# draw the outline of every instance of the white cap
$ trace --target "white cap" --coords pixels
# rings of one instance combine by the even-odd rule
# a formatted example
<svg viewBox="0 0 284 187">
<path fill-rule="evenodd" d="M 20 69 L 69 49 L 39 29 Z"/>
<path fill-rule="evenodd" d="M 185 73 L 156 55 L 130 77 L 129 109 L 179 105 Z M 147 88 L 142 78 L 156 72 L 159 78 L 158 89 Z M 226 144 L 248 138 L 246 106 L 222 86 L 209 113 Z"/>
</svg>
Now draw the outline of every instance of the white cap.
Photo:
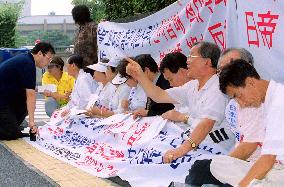
<svg viewBox="0 0 284 187">
<path fill-rule="evenodd" d="M 101 63 L 99 62 L 100 63 L 89 65 L 88 64 L 87 68 L 100 72 L 104 72 L 103 73 L 107 71 L 107 67 L 106 64 Z"/>
<path fill-rule="evenodd" d="M 127 80 L 127 78 L 120 76 L 122 75 L 118 73 L 114 78 L 112 81 L 112 84 L 117 85 L 119 85 L 125 83 Z"/>
<path fill-rule="evenodd" d="M 115 58 L 111 58 L 107 64 L 106 62 L 106 66 L 117 67 L 118 66 L 120 62 L 123 58 L 117 57 L 113 57 Z"/>
</svg>

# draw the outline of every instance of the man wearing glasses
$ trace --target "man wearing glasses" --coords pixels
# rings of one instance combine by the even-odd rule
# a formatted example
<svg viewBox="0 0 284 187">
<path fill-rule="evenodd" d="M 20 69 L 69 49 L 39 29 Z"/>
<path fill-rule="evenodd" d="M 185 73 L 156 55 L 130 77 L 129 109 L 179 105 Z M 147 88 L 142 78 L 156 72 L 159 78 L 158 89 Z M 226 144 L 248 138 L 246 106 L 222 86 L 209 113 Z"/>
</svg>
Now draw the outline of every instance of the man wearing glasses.
<svg viewBox="0 0 284 187">
<path fill-rule="evenodd" d="M 50 61 L 55 53 L 54 48 L 48 43 L 42 42 L 35 45 L 35 46 L 31 51 L 31 53 L 21 54 L 18 55 L 5 61 L 0 64 L 0 140 L 10 140 L 20 138 L 24 136 L 21 132 L 19 127 L 25 118 L 28 113 L 29 119 L 29 126 L 32 133 L 37 133 L 37 128 L 34 121 L 34 115 L 36 99 L 35 87 L 36 85 L 36 67 L 43 68 L 48 65 Z"/>
</svg>

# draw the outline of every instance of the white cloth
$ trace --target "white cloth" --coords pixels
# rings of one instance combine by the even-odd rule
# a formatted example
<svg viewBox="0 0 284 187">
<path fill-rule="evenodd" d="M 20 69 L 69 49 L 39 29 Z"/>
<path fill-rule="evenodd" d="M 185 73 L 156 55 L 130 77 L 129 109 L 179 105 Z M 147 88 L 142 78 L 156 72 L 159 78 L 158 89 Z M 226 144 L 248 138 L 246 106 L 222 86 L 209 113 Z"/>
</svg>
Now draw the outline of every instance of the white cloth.
<svg viewBox="0 0 284 187">
<path fill-rule="evenodd" d="M 100 108 L 103 107 L 109 109 L 109 105 L 112 98 L 117 88 L 116 86 L 109 82 L 104 86 L 101 84 L 100 84 L 99 88 L 98 88 L 96 93 L 99 97 L 96 103 L 96 106 Z"/>
<path fill-rule="evenodd" d="M 79 109 L 85 109 L 85 108 L 87 105 L 90 97 L 94 89 L 96 83 L 93 79 L 90 74 L 85 72 L 82 70 L 80 70 L 77 78 L 72 92 L 70 96 L 70 100 L 68 103 L 66 107 L 69 109 L 76 107 Z"/>
<path fill-rule="evenodd" d="M 269 154 L 276 155 L 278 160 L 283 163 L 284 159 L 284 123 L 283 125 L 284 119 L 284 85 L 274 82 L 276 81 L 271 80 L 268 87 L 266 94 L 264 105 L 264 122 L 266 125 L 266 132 L 264 140 L 261 154 Z"/>
<path fill-rule="evenodd" d="M 121 105 L 121 101 L 123 100 L 127 100 L 129 96 L 131 88 L 125 83 L 124 83 L 120 85 L 119 85 L 116 90 L 110 102 L 109 107 L 114 113 L 120 113 L 125 112 Z"/>
<path fill-rule="evenodd" d="M 133 111 L 140 108 L 145 108 L 146 106 L 147 100 L 147 96 L 142 87 L 138 83 L 137 87 L 132 87 L 131 91 L 130 92 L 128 100 L 129 102 L 129 111 Z"/>
<path fill-rule="evenodd" d="M 247 162 L 242 160 L 227 156 L 223 155 L 218 155 L 213 158 L 211 163 L 210 166 L 210 170 L 213 176 L 221 182 L 223 183 L 227 183 L 234 186 L 238 184 L 245 176 L 248 172 L 252 166 L 254 164 L 251 162 Z M 284 186 L 284 169 L 283 165 L 277 164 L 274 165 L 274 166 L 263 180 L 261 180 L 261 183 L 266 185 L 262 185 L 260 186 L 271 187 L 280 187 Z"/>
</svg>

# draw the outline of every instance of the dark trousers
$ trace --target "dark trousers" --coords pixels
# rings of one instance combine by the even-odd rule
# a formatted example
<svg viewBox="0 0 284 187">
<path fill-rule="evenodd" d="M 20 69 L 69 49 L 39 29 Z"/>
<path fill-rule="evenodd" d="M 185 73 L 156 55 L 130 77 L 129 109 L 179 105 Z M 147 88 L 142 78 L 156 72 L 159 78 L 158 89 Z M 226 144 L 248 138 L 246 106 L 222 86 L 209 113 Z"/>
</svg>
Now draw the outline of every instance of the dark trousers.
<svg viewBox="0 0 284 187">
<path fill-rule="evenodd" d="M 19 92 L 13 96 L 11 96 L 6 106 L 0 106 L 0 140 L 11 140 L 16 139 L 22 137 L 22 134 L 20 128 L 21 123 L 22 123 L 27 115 L 26 94 L 25 90 L 24 90 L 20 92 Z"/>
</svg>

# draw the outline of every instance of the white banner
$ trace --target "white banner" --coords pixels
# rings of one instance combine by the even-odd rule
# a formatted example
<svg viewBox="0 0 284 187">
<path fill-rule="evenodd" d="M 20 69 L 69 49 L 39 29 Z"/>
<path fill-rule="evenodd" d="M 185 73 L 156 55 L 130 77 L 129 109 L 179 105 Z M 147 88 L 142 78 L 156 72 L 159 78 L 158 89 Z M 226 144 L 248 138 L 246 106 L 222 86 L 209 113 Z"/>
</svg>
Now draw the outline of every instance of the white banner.
<svg viewBox="0 0 284 187">
<path fill-rule="evenodd" d="M 125 23 L 103 22 L 99 24 L 97 38 L 100 58 L 106 57 L 109 58 L 116 56 L 134 56 L 147 53 L 151 54 L 158 64 L 168 52 L 179 51 L 186 55 L 188 55 L 193 43 L 204 40 L 214 42 L 223 49 L 230 46 L 237 41 L 234 34 L 236 24 L 230 24 L 232 23 L 236 23 L 236 8 L 235 1 L 219 0 L 211 0 L 207 1 L 199 0 L 181 0 L 152 15 L 137 21 L 129 23 Z"/>
<path fill-rule="evenodd" d="M 253 55 L 255 59 L 255 67 L 262 77 L 269 80 L 273 79 L 280 82 L 284 82 L 284 50 L 283 46 L 284 38 L 284 10 L 284 2 L 280 0 L 251 0 L 249 1 L 237 0 L 238 8 L 238 31 L 240 40 L 239 46 L 244 47 L 250 51 Z"/>
<path fill-rule="evenodd" d="M 183 157 L 177 159 L 170 164 L 163 164 L 163 156 L 167 150 L 175 148 L 181 145 L 184 140 L 183 130 L 173 123 L 158 117 L 147 117 L 137 120 L 133 120 L 133 117 L 129 115 L 118 114 L 104 120 L 95 118 L 91 119 L 83 118 L 78 118 L 66 119 L 59 124 L 51 123 L 39 128 L 39 136 L 36 142 L 28 142 L 40 150 L 51 156 L 68 163 L 85 171 L 96 176 L 106 178 L 116 176 L 120 176 L 123 180 L 127 180 L 132 186 L 168 186 L 171 181 L 184 182 L 189 169 L 196 159 L 210 158 L 214 155 L 228 153 L 219 144 L 211 143 L 204 143 L 199 145 L 197 151 L 192 151 Z"/>
</svg>

